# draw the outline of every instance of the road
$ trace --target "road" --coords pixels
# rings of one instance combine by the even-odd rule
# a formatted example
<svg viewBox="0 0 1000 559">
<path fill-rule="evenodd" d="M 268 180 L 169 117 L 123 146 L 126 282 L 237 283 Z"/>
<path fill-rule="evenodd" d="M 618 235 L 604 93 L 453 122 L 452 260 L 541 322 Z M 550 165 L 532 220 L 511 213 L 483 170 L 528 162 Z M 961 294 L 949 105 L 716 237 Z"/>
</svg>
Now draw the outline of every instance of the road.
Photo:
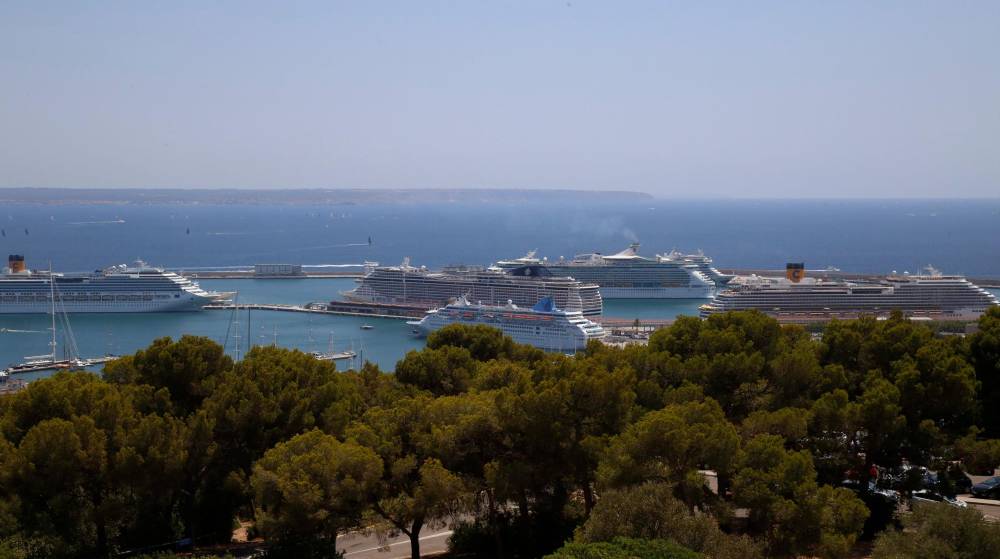
<svg viewBox="0 0 1000 559">
<path fill-rule="evenodd" d="M 1000 521 L 1000 501 L 974 498 L 972 495 L 959 495 L 957 499 L 966 501 L 968 505 L 977 509 L 985 515 L 989 519 L 993 521 Z M 984 476 L 968 475 L 974 485 L 992 476 Z"/>
<path fill-rule="evenodd" d="M 365 535 L 358 533 L 352 533 L 338 537 L 337 549 L 344 553 L 344 558 L 355 559 L 393 559 L 410 557 L 410 539 L 404 535 L 389 539 L 381 546 L 375 535 Z M 430 556 L 440 554 L 447 551 L 447 540 L 453 532 L 448 526 L 436 529 L 425 528 L 419 538 L 421 546 L 421 556 Z"/>
</svg>

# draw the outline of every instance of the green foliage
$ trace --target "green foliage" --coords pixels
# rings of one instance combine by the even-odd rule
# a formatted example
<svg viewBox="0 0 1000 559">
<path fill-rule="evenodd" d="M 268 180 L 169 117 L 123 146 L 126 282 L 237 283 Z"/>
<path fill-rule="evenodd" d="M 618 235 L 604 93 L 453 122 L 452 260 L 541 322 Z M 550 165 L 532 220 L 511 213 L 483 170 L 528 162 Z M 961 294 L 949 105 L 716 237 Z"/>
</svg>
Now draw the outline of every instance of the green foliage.
<svg viewBox="0 0 1000 559">
<path fill-rule="evenodd" d="M 611 446 L 600 466 L 601 479 L 609 486 L 613 487 L 650 481 L 682 482 L 689 472 L 704 468 L 713 469 L 724 474 L 730 471 L 738 455 L 740 440 L 735 427 L 727 421 L 720 406 L 713 400 L 707 398 L 703 401 L 669 405 L 660 411 L 648 413 L 612 441 Z"/>
<path fill-rule="evenodd" d="M 982 418 L 982 427 L 987 434 L 992 437 L 1000 437 L 1000 308 L 995 307 L 988 310 L 978 322 L 978 331 L 969 337 L 970 361 L 974 367 L 976 376 L 981 386 Z"/>
<path fill-rule="evenodd" d="M 945 557 L 953 557 L 965 559 L 992 559 L 1000 556 L 1000 525 L 987 521 L 979 511 L 973 508 L 955 508 L 942 503 L 918 508 L 904 520 L 905 532 L 890 531 L 884 532 L 877 538 L 872 554 L 872 559 L 935 559 Z"/>
<path fill-rule="evenodd" d="M 175 415 L 185 415 L 194 411 L 211 391 L 212 380 L 221 373 L 232 369 L 234 363 L 223 351 L 222 347 L 205 337 L 183 336 L 178 342 L 174 342 L 168 337 L 157 339 L 146 350 L 141 350 L 130 356 L 126 356 L 107 364 L 104 373 L 106 380 L 113 383 L 136 385 L 148 385 L 156 389 L 165 389 L 169 395 Z"/>
<path fill-rule="evenodd" d="M 419 537 L 424 525 L 438 520 L 454 512 L 464 487 L 460 477 L 445 467 L 439 457 L 462 463 L 458 454 L 469 450 L 460 442 L 465 435 L 462 427 L 469 426 L 467 416 L 478 414 L 477 406 L 459 398 L 440 398 L 434 401 L 425 396 L 401 401 L 391 408 L 371 408 L 350 430 L 351 437 L 377 454 L 384 465 L 383 473 L 369 492 L 369 505 L 385 524 L 381 531 L 399 531 L 410 537 L 413 554 L 419 557 Z"/>
<path fill-rule="evenodd" d="M 427 339 L 427 348 L 432 350 L 442 348 L 447 346 L 466 349 L 476 361 L 486 361 L 511 356 L 515 344 L 498 329 L 483 325 L 465 326 L 454 324 L 445 327 L 430 334 Z"/>
<path fill-rule="evenodd" d="M 866 506 L 848 490 L 817 485 L 811 455 L 806 451 L 789 451 L 784 448 L 783 440 L 775 435 L 760 435 L 751 440 L 745 447 L 743 457 L 733 482 L 734 501 L 750 510 L 750 527 L 765 537 L 772 552 L 781 553 L 813 551 L 825 557 L 845 557 L 861 531 L 868 514 Z"/>
<path fill-rule="evenodd" d="M 323 540 L 334 550 L 338 531 L 358 525 L 368 502 L 368 497 L 381 476 L 382 463 L 374 452 L 353 442 L 340 442 L 336 438 L 315 430 L 294 437 L 266 452 L 256 464 L 250 481 L 254 491 L 259 530 L 282 544 L 300 544 L 305 540 Z"/>
<path fill-rule="evenodd" d="M 693 514 L 686 504 L 674 497 L 674 487 L 664 483 L 644 483 L 604 493 L 588 519 L 577 531 L 575 541 L 585 543 L 608 542 L 618 537 L 671 540 L 714 559 L 752 559 L 763 556 L 759 546 L 748 538 L 728 535 L 721 531 L 715 517 L 703 513 Z"/>
<path fill-rule="evenodd" d="M 570 543 L 552 554 L 545 556 L 549 559 L 701 559 L 703 556 L 668 540 L 645 540 L 626 538 L 617 538 L 609 542 L 587 543 Z"/>
<path fill-rule="evenodd" d="M 762 410 L 751 413 L 742 423 L 740 430 L 745 439 L 750 439 L 757 435 L 764 434 L 772 434 L 782 436 L 788 444 L 792 444 L 806 437 L 808 430 L 808 425 L 810 417 L 808 410 L 793 408 L 783 408 L 773 412 Z"/>
<path fill-rule="evenodd" d="M 967 435 L 955 441 L 954 450 L 955 457 L 961 460 L 970 473 L 981 475 L 993 475 L 994 470 L 1000 466 L 1000 439 L 978 439 L 980 432 L 976 429 L 972 429 Z"/>
<path fill-rule="evenodd" d="M 186 425 L 175 417 L 141 413 L 134 405 L 128 389 L 103 382 L 91 374 L 63 374 L 31 383 L 26 390 L 6 398 L 3 421 L 7 438 L 0 447 L 0 458 L 4 463 L 2 492 L 4 499 L 3 513 L 16 518 L 21 530 L 22 540 L 45 549 L 43 555 L 58 557 L 108 553 L 116 544 L 128 545 L 169 541 L 180 534 L 173 521 L 180 495 L 182 472 L 189 457 L 185 452 Z"/>
<path fill-rule="evenodd" d="M 760 313 L 734 313 L 705 320 L 682 318 L 653 334 L 648 346 L 610 347 L 595 342 L 573 358 L 516 344 L 493 329 L 454 326 L 432 335 L 427 348 L 407 355 L 390 375 L 367 363 L 360 371 L 343 373 L 298 351 L 256 347 L 241 363 L 232 363 L 217 345 L 203 338 L 164 339 L 108 365 L 104 379 L 87 373 L 54 375 L 0 401 L 0 557 L 101 556 L 190 537 L 199 543 L 229 540 L 235 518 L 256 521 L 255 532 L 267 535 L 270 557 L 317 557 L 335 554 L 335 531 L 361 524 L 380 533 L 406 533 L 416 557 L 422 528 L 462 518 L 452 541 L 454 552 L 507 557 L 540 557 L 575 539 L 561 554 L 686 553 L 667 541 L 714 559 L 795 554 L 837 558 L 849 553 L 871 510 L 873 520 L 865 530 L 883 526 L 890 511 L 869 493 L 835 489 L 846 477 L 865 484 L 870 465 L 895 466 L 903 460 L 940 470 L 953 459 L 970 471 L 987 473 L 1000 464 L 1000 414 L 1000 311 L 989 311 L 970 338 L 936 336 L 934 330 L 901 317 L 831 322 L 817 342 L 802 328 L 782 325 Z M 704 469 L 716 470 L 719 494 L 708 491 Z M 939 549 L 942 534 L 924 537 L 928 549 Z M 746 526 L 736 519 L 737 507 L 750 511 Z M 947 478 L 960 475 L 960 466 L 951 465 Z"/>
<path fill-rule="evenodd" d="M 458 394 L 467 391 L 470 383 L 475 374 L 477 364 L 468 349 L 446 345 L 438 349 L 427 349 L 420 351 L 411 351 L 396 365 L 396 376 L 400 382 L 412 385 L 438 396 Z"/>
</svg>

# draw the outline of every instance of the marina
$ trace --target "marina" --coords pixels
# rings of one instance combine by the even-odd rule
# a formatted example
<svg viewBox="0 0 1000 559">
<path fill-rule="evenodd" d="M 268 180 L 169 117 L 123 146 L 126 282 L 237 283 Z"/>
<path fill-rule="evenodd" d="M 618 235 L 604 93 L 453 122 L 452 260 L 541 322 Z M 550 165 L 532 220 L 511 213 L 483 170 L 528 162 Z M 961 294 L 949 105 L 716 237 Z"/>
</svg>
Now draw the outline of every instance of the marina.
<svg viewBox="0 0 1000 559">
<path fill-rule="evenodd" d="M 359 355 L 352 361 L 369 360 L 390 371 L 407 351 L 421 348 L 424 342 L 413 337 L 405 322 L 422 316 L 424 309 L 414 308 L 401 312 L 370 312 L 340 299 L 338 293 L 351 289 L 356 283 L 350 278 L 334 278 L 301 280 L 273 279 L 199 280 L 204 289 L 214 291 L 238 291 L 240 306 L 235 315 L 243 332 L 241 344 L 245 349 L 248 339 L 255 345 L 276 345 L 308 352 L 328 352 L 328 332 L 334 331 L 335 347 L 339 350 L 351 348 Z M 204 336 L 224 345 L 235 309 L 180 313 L 73 314 L 72 319 L 75 336 L 81 354 L 89 356 L 125 355 L 147 346 L 156 338 L 167 336 L 177 339 L 184 334 Z M 697 316 L 704 299 L 619 299 L 605 301 L 600 323 L 614 335 L 634 333 L 669 324 L 679 315 Z M 26 354 L 47 352 L 50 318 L 44 314 L 26 315 L 0 315 L 0 369 L 21 362 Z M 325 301 L 335 312 L 306 308 L 310 301 Z M 246 335 L 246 304 L 251 306 L 251 333 Z M 50 374 L 44 371 L 16 375 L 27 380 Z M 352 359 L 336 360 L 339 369 L 349 368 Z M 226 351 L 235 357 L 233 340 L 229 340 Z M 640 322 L 639 330 L 634 327 L 636 319 Z M 365 325 L 375 327 L 370 330 L 361 329 Z"/>
<path fill-rule="evenodd" d="M 101 357 L 82 359 L 63 359 L 51 361 L 28 362 L 18 365 L 14 365 L 0 371 L 0 376 L 9 376 L 14 375 L 65 370 L 69 371 L 82 370 L 101 365 L 119 357 L 117 356 L 109 355 Z"/>
<path fill-rule="evenodd" d="M 309 301 L 327 301 L 354 286 L 350 278 L 295 280 L 275 279 L 200 280 L 205 289 L 219 291 L 239 291 L 239 305 L 263 305 L 250 310 L 251 333 L 247 335 L 247 310 L 243 306 L 236 314 L 244 352 L 248 338 L 256 345 L 272 345 L 277 337 L 277 345 L 307 352 L 328 352 L 329 332 L 334 331 L 334 347 L 338 350 L 353 349 L 358 355 L 354 362 L 364 359 L 377 364 L 385 370 L 391 370 L 407 351 L 423 348 L 423 341 L 413 337 L 405 322 L 423 316 L 422 308 L 409 317 L 355 313 L 305 312 L 287 309 L 298 307 L 305 308 Z M 127 355 L 147 346 L 156 338 L 167 336 L 177 339 L 184 334 L 204 336 L 224 345 L 233 315 L 233 308 L 182 313 L 75 314 L 72 318 L 76 341 L 83 355 Z M 0 347 L 0 368 L 22 362 L 25 354 L 46 352 L 49 334 L 47 315 L 3 315 L 0 321 Z M 696 315 L 701 300 L 619 300 L 606 302 L 601 324 L 630 329 L 637 317 L 644 324 L 664 324 L 677 315 Z M 17 376 L 30 380 L 50 373 L 40 372 Z M 350 368 L 351 358 L 335 362 L 340 369 Z M 234 344 L 231 338 L 226 347 L 227 354 L 235 357 Z M 334 299 L 331 304 L 348 303 Z M 361 329 L 366 325 L 375 327 L 369 330 Z"/>
</svg>

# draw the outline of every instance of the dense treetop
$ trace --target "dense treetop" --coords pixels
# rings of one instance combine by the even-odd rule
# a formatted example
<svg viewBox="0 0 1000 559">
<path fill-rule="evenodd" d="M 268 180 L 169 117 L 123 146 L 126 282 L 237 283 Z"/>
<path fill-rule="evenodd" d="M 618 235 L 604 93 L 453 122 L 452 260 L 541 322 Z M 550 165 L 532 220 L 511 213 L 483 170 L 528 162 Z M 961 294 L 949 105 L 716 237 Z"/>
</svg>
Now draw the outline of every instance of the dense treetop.
<svg viewBox="0 0 1000 559">
<path fill-rule="evenodd" d="M 894 544 L 891 513 L 877 507 L 866 487 L 874 466 L 883 471 L 906 464 L 989 474 L 1000 459 L 1000 349 L 1000 310 L 991 310 L 971 336 L 942 336 L 901 316 L 830 323 L 818 337 L 750 311 L 699 319 L 685 317 L 653 334 L 647 346 L 609 347 L 595 342 L 573 357 L 520 346 L 491 328 L 450 326 L 431 336 L 425 349 L 408 353 L 389 374 L 372 365 L 344 373 L 301 352 L 257 346 L 236 364 L 215 343 L 203 338 L 159 339 L 146 349 L 108 364 L 103 375 L 63 372 L 0 400 L 0 557 L 103 557 L 190 540 L 199 545 L 229 540 L 235 521 L 251 522 L 273 557 L 333 557 L 338 532 L 357 528 L 408 535 L 415 555 L 423 528 L 452 522 L 455 553 L 496 557 L 746 557 L 812 555 L 843 558 L 859 538 L 880 535 L 876 555 Z M 955 520 L 944 510 L 908 520 L 927 542 L 943 546 L 940 526 L 962 521 L 989 543 L 998 537 L 969 510 Z M 718 491 L 709 490 L 704 472 L 712 471 Z M 917 557 L 900 544 L 898 557 Z"/>
</svg>

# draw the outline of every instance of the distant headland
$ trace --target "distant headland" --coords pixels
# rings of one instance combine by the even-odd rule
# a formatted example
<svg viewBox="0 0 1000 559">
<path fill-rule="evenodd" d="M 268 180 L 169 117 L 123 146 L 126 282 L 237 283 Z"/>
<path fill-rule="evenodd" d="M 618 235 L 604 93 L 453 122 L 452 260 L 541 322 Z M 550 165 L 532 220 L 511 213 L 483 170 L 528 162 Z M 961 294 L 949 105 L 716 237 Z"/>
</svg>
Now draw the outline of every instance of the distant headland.
<svg viewBox="0 0 1000 559">
<path fill-rule="evenodd" d="M 634 191 L 542 189 L 366 189 L 356 188 L 334 189 L 179 189 L 107 188 L 0 188 L 0 203 L 71 204 L 284 204 L 340 204 L 345 205 L 378 203 L 387 204 L 444 203 L 503 203 L 510 204 L 567 201 L 612 202 L 653 200 L 652 194 Z"/>
</svg>

